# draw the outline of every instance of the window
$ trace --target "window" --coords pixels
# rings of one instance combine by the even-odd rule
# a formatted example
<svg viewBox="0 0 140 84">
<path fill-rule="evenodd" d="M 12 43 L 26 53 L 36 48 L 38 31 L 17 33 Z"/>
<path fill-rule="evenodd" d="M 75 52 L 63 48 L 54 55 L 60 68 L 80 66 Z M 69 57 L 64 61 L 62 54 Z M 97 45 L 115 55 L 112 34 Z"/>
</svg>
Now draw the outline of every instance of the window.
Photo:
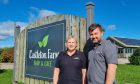
<svg viewBox="0 0 140 84">
<path fill-rule="evenodd" d="M 123 49 L 122 48 L 118 48 L 118 53 L 123 53 Z"/>
</svg>

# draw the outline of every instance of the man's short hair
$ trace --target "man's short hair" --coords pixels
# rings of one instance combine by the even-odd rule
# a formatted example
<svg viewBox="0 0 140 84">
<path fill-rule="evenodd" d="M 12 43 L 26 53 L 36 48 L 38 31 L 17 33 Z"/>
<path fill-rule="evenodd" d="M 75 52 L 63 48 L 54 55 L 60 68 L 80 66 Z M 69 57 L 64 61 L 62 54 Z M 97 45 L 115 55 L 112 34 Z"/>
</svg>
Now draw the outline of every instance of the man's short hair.
<svg viewBox="0 0 140 84">
<path fill-rule="evenodd" d="M 97 28 L 99 28 L 100 31 L 103 32 L 105 31 L 101 25 L 99 24 L 93 23 L 95 24 L 91 24 L 88 29 L 89 32 L 91 32 Z"/>
</svg>

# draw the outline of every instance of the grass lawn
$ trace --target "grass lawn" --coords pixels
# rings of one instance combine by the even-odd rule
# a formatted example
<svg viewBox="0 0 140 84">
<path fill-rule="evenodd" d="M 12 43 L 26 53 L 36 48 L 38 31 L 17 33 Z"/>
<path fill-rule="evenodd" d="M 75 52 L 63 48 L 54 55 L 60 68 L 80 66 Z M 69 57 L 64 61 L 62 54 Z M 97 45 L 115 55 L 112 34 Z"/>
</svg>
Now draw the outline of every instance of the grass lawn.
<svg viewBox="0 0 140 84">
<path fill-rule="evenodd" d="M 12 84 L 12 78 L 13 70 L 0 70 L 0 84 Z"/>
<path fill-rule="evenodd" d="M 116 78 L 118 82 L 118 84 L 140 84 L 140 66 L 130 65 L 118 65 L 117 71 L 117 75 Z"/>
<path fill-rule="evenodd" d="M 140 66 L 128 65 L 118 65 L 116 79 L 118 83 L 119 84 L 140 84 Z M 12 76 L 13 70 L 0 70 L 0 84 L 12 84 Z"/>
</svg>

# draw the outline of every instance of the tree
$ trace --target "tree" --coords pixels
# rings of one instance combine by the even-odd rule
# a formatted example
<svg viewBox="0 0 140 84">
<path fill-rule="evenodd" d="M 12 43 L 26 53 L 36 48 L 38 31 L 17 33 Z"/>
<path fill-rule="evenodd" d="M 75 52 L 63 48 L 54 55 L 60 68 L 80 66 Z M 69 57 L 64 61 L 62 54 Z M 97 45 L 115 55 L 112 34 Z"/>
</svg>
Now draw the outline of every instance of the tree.
<svg viewBox="0 0 140 84">
<path fill-rule="evenodd" d="M 13 47 L 11 48 L 3 48 L 1 53 L 0 56 L 0 61 L 3 62 L 13 62 L 14 52 L 14 48 Z"/>
<path fill-rule="evenodd" d="M 140 65 L 140 48 L 137 48 L 134 53 L 133 53 L 131 57 L 129 57 L 129 60 L 131 64 L 136 65 Z"/>
</svg>

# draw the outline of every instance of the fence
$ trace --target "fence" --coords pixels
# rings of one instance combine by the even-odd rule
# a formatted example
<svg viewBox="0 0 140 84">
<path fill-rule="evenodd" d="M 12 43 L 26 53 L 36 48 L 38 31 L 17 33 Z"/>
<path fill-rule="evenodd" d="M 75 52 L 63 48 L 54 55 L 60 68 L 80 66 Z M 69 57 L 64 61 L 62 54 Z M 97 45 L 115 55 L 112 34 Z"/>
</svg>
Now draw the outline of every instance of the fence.
<svg viewBox="0 0 140 84">
<path fill-rule="evenodd" d="M 26 36 L 27 30 L 33 28 L 43 25 L 48 24 L 59 21 L 64 20 L 66 20 L 66 38 L 70 35 L 72 35 L 76 37 L 78 42 L 78 44 L 77 49 L 82 51 L 86 41 L 86 26 L 87 22 L 85 18 L 77 17 L 79 16 L 65 15 L 55 15 L 51 16 L 47 16 L 30 24 L 20 33 L 15 42 L 16 45 L 15 46 L 16 55 L 15 60 L 16 60 L 15 67 L 15 81 L 26 84 L 52 84 L 52 82 L 48 81 L 35 79 L 33 78 L 25 77 L 25 63 L 26 47 Z"/>
</svg>

